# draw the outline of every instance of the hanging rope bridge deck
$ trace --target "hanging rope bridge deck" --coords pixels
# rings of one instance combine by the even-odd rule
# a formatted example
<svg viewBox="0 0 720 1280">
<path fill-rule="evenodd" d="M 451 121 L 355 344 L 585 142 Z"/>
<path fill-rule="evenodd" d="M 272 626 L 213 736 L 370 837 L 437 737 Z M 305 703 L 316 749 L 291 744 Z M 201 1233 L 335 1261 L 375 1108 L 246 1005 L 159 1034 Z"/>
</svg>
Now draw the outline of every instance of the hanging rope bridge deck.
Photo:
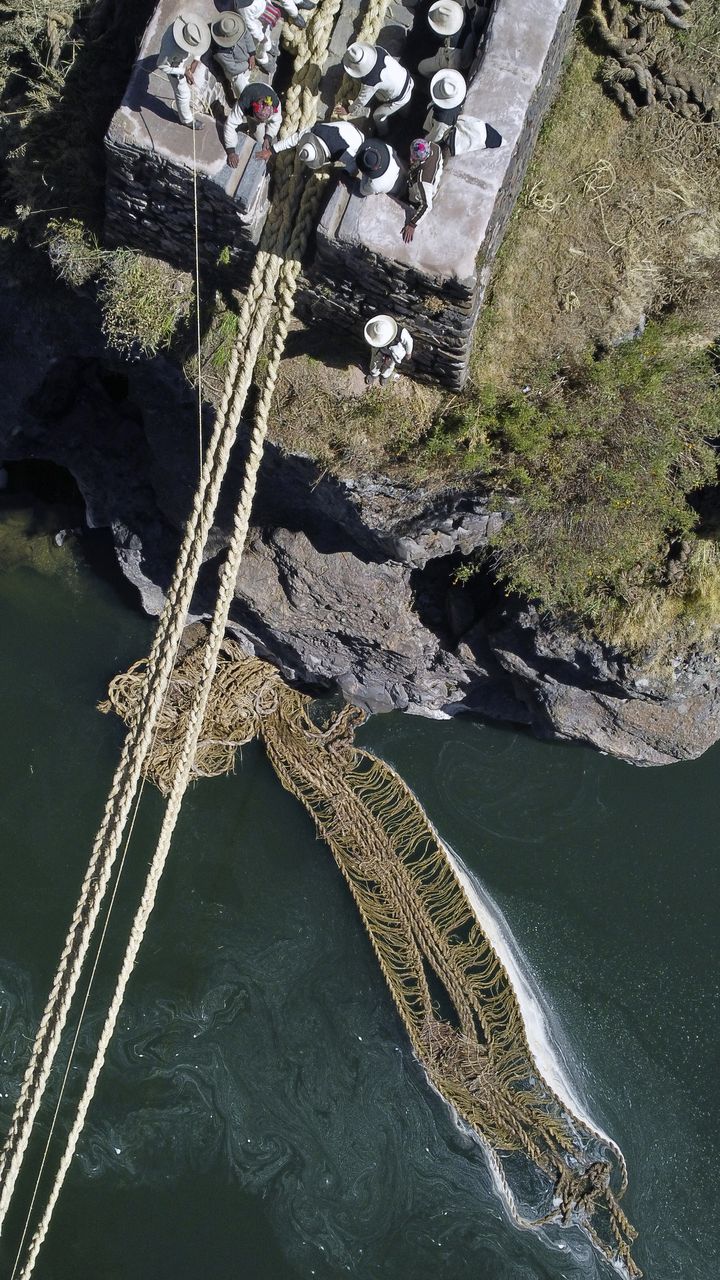
<svg viewBox="0 0 720 1280">
<path fill-rule="evenodd" d="M 632 1277 L 641 1275 L 630 1254 L 635 1234 L 618 1202 L 627 1187 L 626 1163 L 618 1146 L 573 1112 L 544 1080 L 530 1049 L 519 1002 L 505 967 L 473 911 L 447 851 L 413 794 L 391 766 L 353 744 L 353 732 L 365 714 L 351 705 L 328 716 L 306 696 L 288 687 L 274 667 L 244 654 L 233 640 L 224 641 L 193 765 L 193 778 L 218 776 L 232 770 L 237 749 L 258 736 L 282 785 L 304 805 L 331 851 L 349 887 L 410 1041 L 432 1084 L 482 1140 L 512 1220 L 523 1229 L 556 1222 L 581 1224 L 607 1259 L 621 1262 Z M 167 795 L 181 756 L 194 689 L 202 669 L 202 638 L 178 662 L 147 768 L 149 778 Z M 521 1153 L 540 1171 L 550 1205 L 538 1218 L 521 1214 L 502 1159 Z M 141 661 L 113 680 L 103 710 L 113 709 L 129 723 L 140 712 L 145 662 Z M 612 1155 L 618 1184 L 612 1189 Z"/>
</svg>

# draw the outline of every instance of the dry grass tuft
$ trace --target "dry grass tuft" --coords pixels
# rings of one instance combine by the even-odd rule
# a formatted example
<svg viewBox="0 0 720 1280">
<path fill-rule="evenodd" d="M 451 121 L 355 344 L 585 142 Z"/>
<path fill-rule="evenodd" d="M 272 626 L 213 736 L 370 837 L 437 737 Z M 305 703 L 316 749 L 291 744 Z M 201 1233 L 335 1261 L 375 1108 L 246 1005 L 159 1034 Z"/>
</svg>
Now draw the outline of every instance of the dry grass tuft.
<svg viewBox="0 0 720 1280">
<path fill-rule="evenodd" d="M 543 129 L 528 177 L 496 270 L 490 303 L 478 332 L 473 369 L 475 385 L 488 382 L 506 389 L 531 380 L 539 368 L 560 367 L 596 345 L 607 346 L 633 331 L 640 321 L 672 310 L 691 320 L 699 339 L 708 344 L 720 330 L 720 128 L 693 122 L 658 107 L 629 122 L 604 92 L 598 78 L 602 60 L 580 44 L 562 85 L 561 93 Z M 709 52 L 720 47 L 720 14 L 714 0 L 695 0 L 692 29 L 683 35 L 683 60 L 705 78 L 720 78 L 720 59 Z M 669 44 L 679 37 L 668 29 L 661 36 Z"/>
</svg>

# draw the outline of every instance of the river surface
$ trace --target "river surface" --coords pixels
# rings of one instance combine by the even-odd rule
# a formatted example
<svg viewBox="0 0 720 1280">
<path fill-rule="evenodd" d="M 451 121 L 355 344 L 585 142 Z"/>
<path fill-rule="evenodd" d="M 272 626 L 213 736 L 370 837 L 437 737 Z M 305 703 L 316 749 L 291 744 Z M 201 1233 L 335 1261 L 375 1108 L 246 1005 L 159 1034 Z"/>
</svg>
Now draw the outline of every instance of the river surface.
<svg viewBox="0 0 720 1280">
<path fill-rule="evenodd" d="M 258 747 L 249 746 L 232 777 L 201 783 L 187 797 L 170 860 L 104 1076 L 35 1275 L 41 1280 L 272 1280 L 352 1276 L 402 1280 L 560 1280 L 614 1275 L 577 1230 L 522 1234 L 510 1226 L 493 1192 L 481 1152 L 430 1089 L 411 1054 L 348 892 L 304 812 L 280 787 Z M 375 718 L 361 730 L 361 741 L 390 761 L 413 787 L 440 832 L 500 906 L 548 1006 L 570 1076 L 595 1118 L 624 1148 L 632 1179 L 624 1207 L 640 1231 L 636 1257 L 650 1280 L 717 1280 L 718 997 L 716 852 L 720 825 L 719 749 L 696 763 L 641 771 L 584 749 L 540 744 L 524 734 L 464 720 L 437 722 L 392 715 Z M 119 722 L 94 710 L 112 674 L 146 652 L 152 629 L 116 581 L 95 571 L 72 543 L 58 550 L 42 526 L 17 509 L 0 516 L 0 741 L 2 892 L 0 896 L 0 1103 L 5 1123 L 69 920 L 122 739 Z M 88 1022 L 95 1026 L 161 812 L 158 797 L 145 789 Z M 3 1238 L 0 1271 L 9 1275 L 24 1217 L 18 1207 Z"/>
</svg>

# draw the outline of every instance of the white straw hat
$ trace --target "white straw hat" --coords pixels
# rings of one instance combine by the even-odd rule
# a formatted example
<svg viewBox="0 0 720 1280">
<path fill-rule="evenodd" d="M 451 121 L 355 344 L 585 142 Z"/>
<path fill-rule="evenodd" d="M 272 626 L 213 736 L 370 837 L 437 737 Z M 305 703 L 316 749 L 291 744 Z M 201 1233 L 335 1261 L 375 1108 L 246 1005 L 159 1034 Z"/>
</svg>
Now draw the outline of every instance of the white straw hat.
<svg viewBox="0 0 720 1280">
<path fill-rule="evenodd" d="M 349 45 L 342 59 L 342 64 L 346 73 L 354 78 L 361 78 L 372 70 L 377 60 L 377 51 L 375 47 L 361 42 L 356 42 Z"/>
<path fill-rule="evenodd" d="M 226 12 L 211 25 L 211 32 L 214 42 L 221 47 L 232 47 L 241 39 L 246 30 L 246 25 L 244 20 L 238 13 Z"/>
<path fill-rule="evenodd" d="M 431 6 L 428 12 L 428 23 L 432 30 L 444 37 L 452 36 L 460 31 L 464 22 L 464 8 L 455 0 L 437 0 Z"/>
<path fill-rule="evenodd" d="M 433 103 L 440 107 L 449 109 L 460 105 L 466 96 L 467 88 L 464 78 L 458 71 L 451 69 L 441 69 L 434 74 L 430 83 L 430 92 Z"/>
<path fill-rule="evenodd" d="M 183 49 L 199 58 L 209 49 L 211 41 L 211 33 L 207 22 L 196 14 L 189 13 L 179 16 L 173 23 L 173 36 L 177 44 Z"/>
<path fill-rule="evenodd" d="M 379 348 L 387 345 L 394 341 L 398 332 L 397 322 L 391 317 L 387 315 L 379 315 L 370 319 L 364 326 L 364 336 L 366 341 L 370 346 Z"/>
<path fill-rule="evenodd" d="M 329 158 L 329 153 L 323 146 L 322 142 L 313 135 L 311 131 L 308 131 L 301 136 L 298 146 L 298 158 L 311 169 L 319 169 Z"/>
</svg>

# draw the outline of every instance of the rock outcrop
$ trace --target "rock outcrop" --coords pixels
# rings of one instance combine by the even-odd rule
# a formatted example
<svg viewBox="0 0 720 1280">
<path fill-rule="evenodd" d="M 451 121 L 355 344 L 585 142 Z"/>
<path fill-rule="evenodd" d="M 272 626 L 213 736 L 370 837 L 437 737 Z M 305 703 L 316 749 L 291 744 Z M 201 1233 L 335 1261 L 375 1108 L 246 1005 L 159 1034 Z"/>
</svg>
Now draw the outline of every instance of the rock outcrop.
<svg viewBox="0 0 720 1280">
<path fill-rule="evenodd" d="M 529 726 L 537 735 L 587 743 L 637 764 L 659 764 L 696 757 L 720 736 L 720 658 L 699 652 L 640 669 L 623 656 L 545 617 L 528 604 L 503 598 L 488 575 L 479 574 L 463 586 L 454 581 L 456 568 L 468 555 L 482 551 L 505 514 L 494 510 L 488 495 L 469 488 L 426 491 L 376 479 L 343 481 L 322 472 L 310 458 L 286 455 L 270 444 L 263 466 L 250 539 L 237 586 L 231 627 L 247 648 L 278 663 L 287 676 L 318 688 L 333 689 L 377 712 L 395 708 L 437 717 L 466 712 Z M 110 363 L 100 347 L 93 304 L 60 291 L 39 291 L 36 301 L 19 282 L 1 295 L 7 340 L 0 355 L 0 466 L 25 459 L 52 461 L 72 473 L 84 499 L 89 526 L 111 528 L 119 562 L 150 613 L 159 612 L 198 472 L 197 424 L 191 391 L 176 369 L 162 359 L 125 365 Z M 219 553 L 227 538 L 232 506 L 231 491 L 219 514 L 193 608 L 195 618 L 205 616 L 211 606 Z M 240 484 L 241 456 L 228 477 L 228 490 Z"/>
</svg>

